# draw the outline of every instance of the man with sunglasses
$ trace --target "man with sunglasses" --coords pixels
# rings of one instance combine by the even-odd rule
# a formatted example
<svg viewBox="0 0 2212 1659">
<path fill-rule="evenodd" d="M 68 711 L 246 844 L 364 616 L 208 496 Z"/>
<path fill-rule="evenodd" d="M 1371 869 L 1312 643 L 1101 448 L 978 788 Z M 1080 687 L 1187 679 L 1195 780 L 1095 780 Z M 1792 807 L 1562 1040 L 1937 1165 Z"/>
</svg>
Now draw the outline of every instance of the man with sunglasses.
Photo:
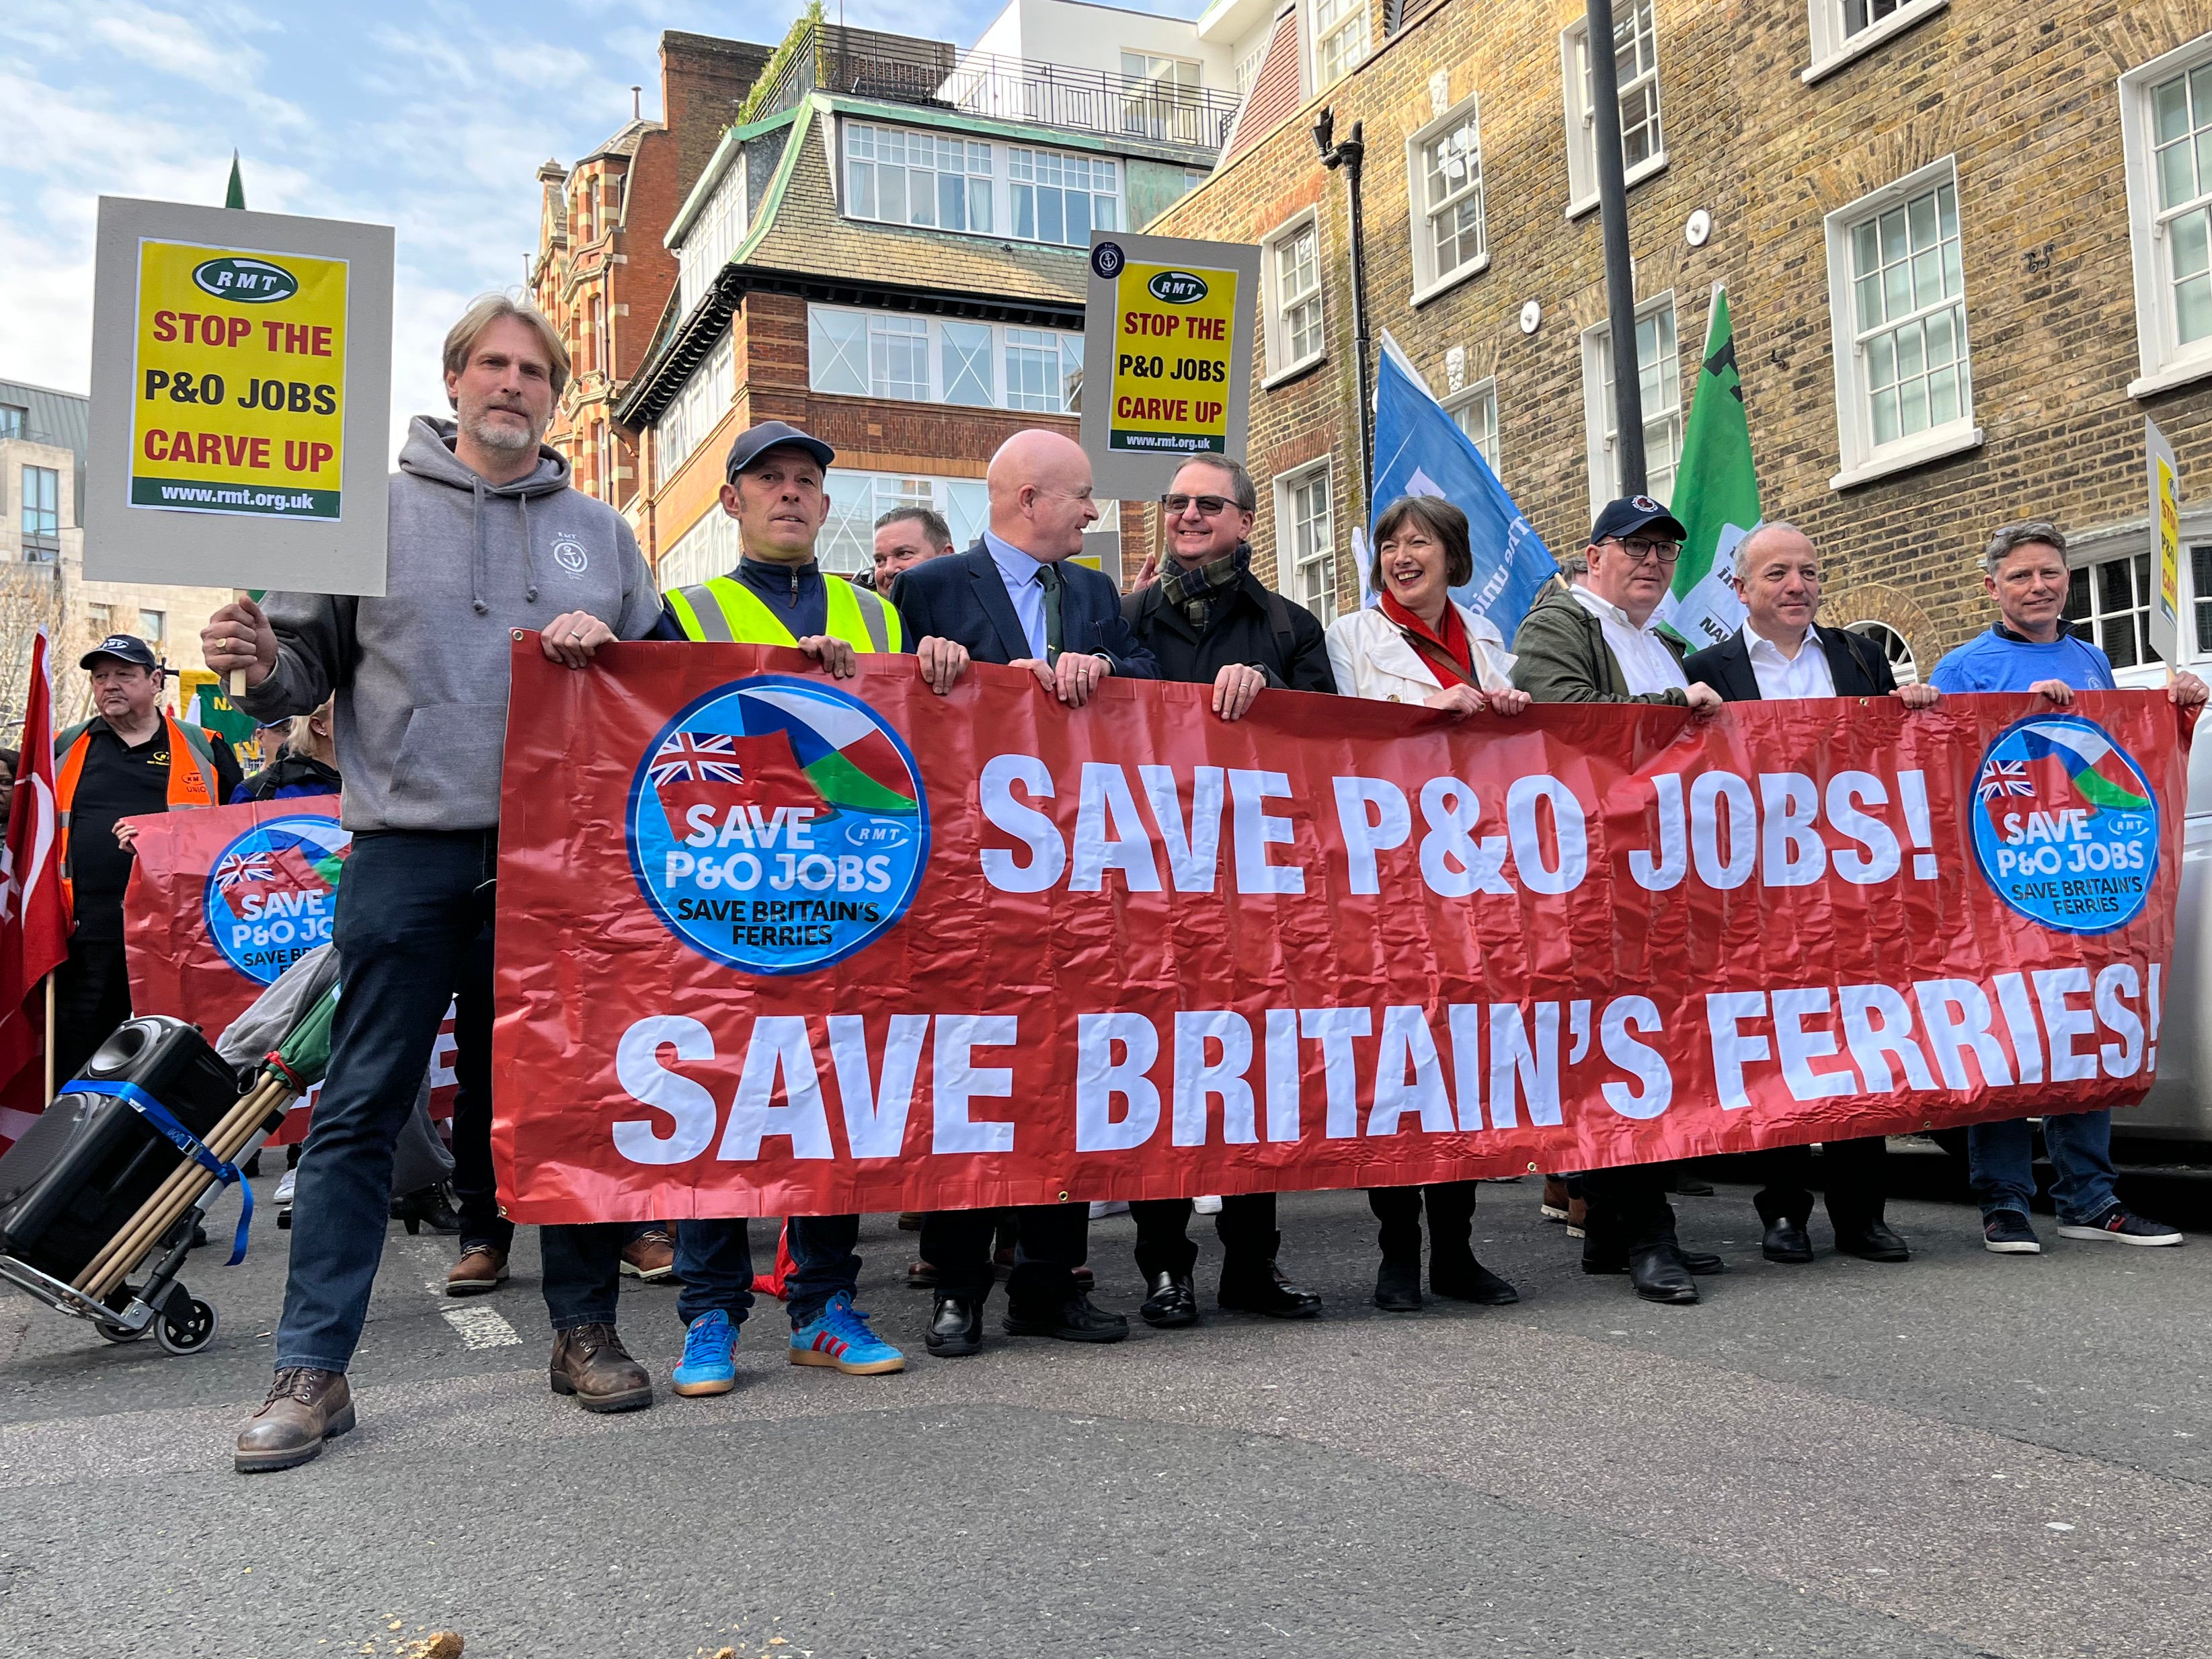
<svg viewBox="0 0 2212 1659">
<path fill-rule="evenodd" d="M 1267 588 L 1251 571 L 1249 538 L 1255 519 L 1255 490 L 1244 465 L 1230 458 L 1202 457 L 1182 463 L 1159 502 L 1165 553 L 1159 579 L 1123 597 L 1122 610 L 1131 632 L 1157 658 L 1165 680 L 1211 685 L 1212 714 L 1232 722 L 1243 716 L 1265 689 L 1285 689 L 1334 695 L 1336 689 L 1322 624 L 1307 609 Z M 1274 1265 L 1279 1242 L 1273 1193 L 1226 1195 L 1214 1223 L 1225 1252 L 1218 1305 L 1279 1318 L 1309 1318 L 1320 1312 L 1320 1296 L 1285 1281 Z M 1193 1275 L 1198 1250 L 1187 1234 L 1191 1199 L 1133 1200 L 1137 1264 L 1149 1291 L 1139 1315 L 1156 1328 L 1194 1325 L 1200 1316 Z"/>
<path fill-rule="evenodd" d="M 1513 682 L 1539 702 L 1621 702 L 1686 707 L 1702 718 L 1722 707 L 1723 698 L 1709 685 L 1690 683 L 1683 671 L 1684 646 L 1659 630 L 1653 618 L 1671 583 L 1686 531 L 1662 503 L 1641 495 L 1613 501 L 1596 517 L 1584 556 L 1587 567 L 1571 587 L 1556 582 L 1541 592 L 1516 633 Z M 1685 1252 L 1676 1237 L 1667 1164 L 1651 1164 L 1590 1171 L 1579 1177 L 1588 1209 L 1582 1267 L 1589 1273 L 1627 1273 L 1639 1297 L 1662 1304 L 1687 1304 L 1699 1300 L 1692 1274 L 1719 1273 L 1720 1257 Z"/>
</svg>

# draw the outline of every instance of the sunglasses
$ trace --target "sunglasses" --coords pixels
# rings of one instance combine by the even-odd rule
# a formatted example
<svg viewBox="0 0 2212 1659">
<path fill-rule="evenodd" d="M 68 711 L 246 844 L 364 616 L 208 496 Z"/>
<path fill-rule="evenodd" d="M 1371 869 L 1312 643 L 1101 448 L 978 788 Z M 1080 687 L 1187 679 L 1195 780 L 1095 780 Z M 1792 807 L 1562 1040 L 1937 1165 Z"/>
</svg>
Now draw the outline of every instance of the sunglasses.
<svg viewBox="0 0 2212 1659">
<path fill-rule="evenodd" d="M 1200 514 L 1206 517 L 1216 517 L 1237 504 L 1229 498 L 1212 495 L 1194 495 L 1171 493 L 1160 496 L 1160 504 L 1169 515 L 1178 515 L 1194 506 Z"/>
</svg>

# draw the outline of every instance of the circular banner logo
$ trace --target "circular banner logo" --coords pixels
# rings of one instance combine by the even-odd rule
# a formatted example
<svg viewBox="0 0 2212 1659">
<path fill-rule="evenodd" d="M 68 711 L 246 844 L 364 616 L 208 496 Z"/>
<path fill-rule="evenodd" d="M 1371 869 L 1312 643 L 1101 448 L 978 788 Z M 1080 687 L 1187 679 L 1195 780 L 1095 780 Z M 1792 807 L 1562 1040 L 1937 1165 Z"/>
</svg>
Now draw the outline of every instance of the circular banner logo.
<svg viewBox="0 0 2212 1659">
<path fill-rule="evenodd" d="M 826 967 L 860 950 L 902 917 L 917 891 L 930 847 L 926 797 L 914 758 L 900 738 L 863 702 L 817 683 L 775 674 L 736 681 L 696 700 L 665 725 L 641 759 L 630 791 L 628 815 L 629 858 L 640 890 L 665 925 L 699 954 L 749 973 L 790 975 Z"/>
<path fill-rule="evenodd" d="M 266 820 L 230 842 L 214 860 L 204 884 L 204 916 L 209 936 L 232 966 L 258 984 L 270 984 L 301 956 L 331 939 L 339 882 L 352 837 L 335 819 L 319 815 L 295 815 Z"/>
<path fill-rule="evenodd" d="M 2011 908 L 2052 929 L 2075 933 L 2101 933 L 2125 926 L 2143 908 L 2156 872 L 2160 814 L 2154 791 L 2136 763 L 2099 726 L 2084 717 L 2053 714 L 2021 721 L 2002 732 L 1986 751 L 1978 777 L 1972 828 L 1977 859 L 1989 884 Z"/>
<path fill-rule="evenodd" d="M 1117 276 L 1124 263 L 1124 254 L 1120 244 L 1109 240 L 1099 243 L 1091 251 L 1091 264 L 1093 270 L 1100 278 L 1110 281 Z"/>
</svg>

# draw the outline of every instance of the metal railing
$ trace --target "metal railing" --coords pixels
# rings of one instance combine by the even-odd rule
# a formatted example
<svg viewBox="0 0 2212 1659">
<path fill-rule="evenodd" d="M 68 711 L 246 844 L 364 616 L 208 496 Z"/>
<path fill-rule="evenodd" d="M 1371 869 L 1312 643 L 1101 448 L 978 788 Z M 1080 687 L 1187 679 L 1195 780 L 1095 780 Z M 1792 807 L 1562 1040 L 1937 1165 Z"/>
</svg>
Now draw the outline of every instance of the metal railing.
<svg viewBox="0 0 2212 1659">
<path fill-rule="evenodd" d="M 771 88 L 750 107 L 755 119 L 794 106 L 805 94 L 817 89 L 1097 135 L 1217 151 L 1224 145 L 1239 102 L 1234 94 L 1089 69 L 961 52 L 947 44 L 821 24 L 807 31 L 786 58 Z"/>
</svg>

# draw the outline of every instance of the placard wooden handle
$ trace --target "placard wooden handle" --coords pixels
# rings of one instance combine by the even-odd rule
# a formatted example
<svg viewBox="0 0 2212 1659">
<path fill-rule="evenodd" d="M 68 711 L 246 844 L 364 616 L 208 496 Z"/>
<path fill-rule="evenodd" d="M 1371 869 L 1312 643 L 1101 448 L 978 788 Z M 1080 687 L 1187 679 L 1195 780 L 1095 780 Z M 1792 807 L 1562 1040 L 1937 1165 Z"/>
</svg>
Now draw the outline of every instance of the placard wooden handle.
<svg viewBox="0 0 2212 1659">
<path fill-rule="evenodd" d="M 248 689 L 246 672 L 243 668 L 233 669 L 228 678 L 228 692 L 234 708 Z M 251 599 L 249 590 L 234 589 L 234 602 L 243 602 Z"/>
</svg>

